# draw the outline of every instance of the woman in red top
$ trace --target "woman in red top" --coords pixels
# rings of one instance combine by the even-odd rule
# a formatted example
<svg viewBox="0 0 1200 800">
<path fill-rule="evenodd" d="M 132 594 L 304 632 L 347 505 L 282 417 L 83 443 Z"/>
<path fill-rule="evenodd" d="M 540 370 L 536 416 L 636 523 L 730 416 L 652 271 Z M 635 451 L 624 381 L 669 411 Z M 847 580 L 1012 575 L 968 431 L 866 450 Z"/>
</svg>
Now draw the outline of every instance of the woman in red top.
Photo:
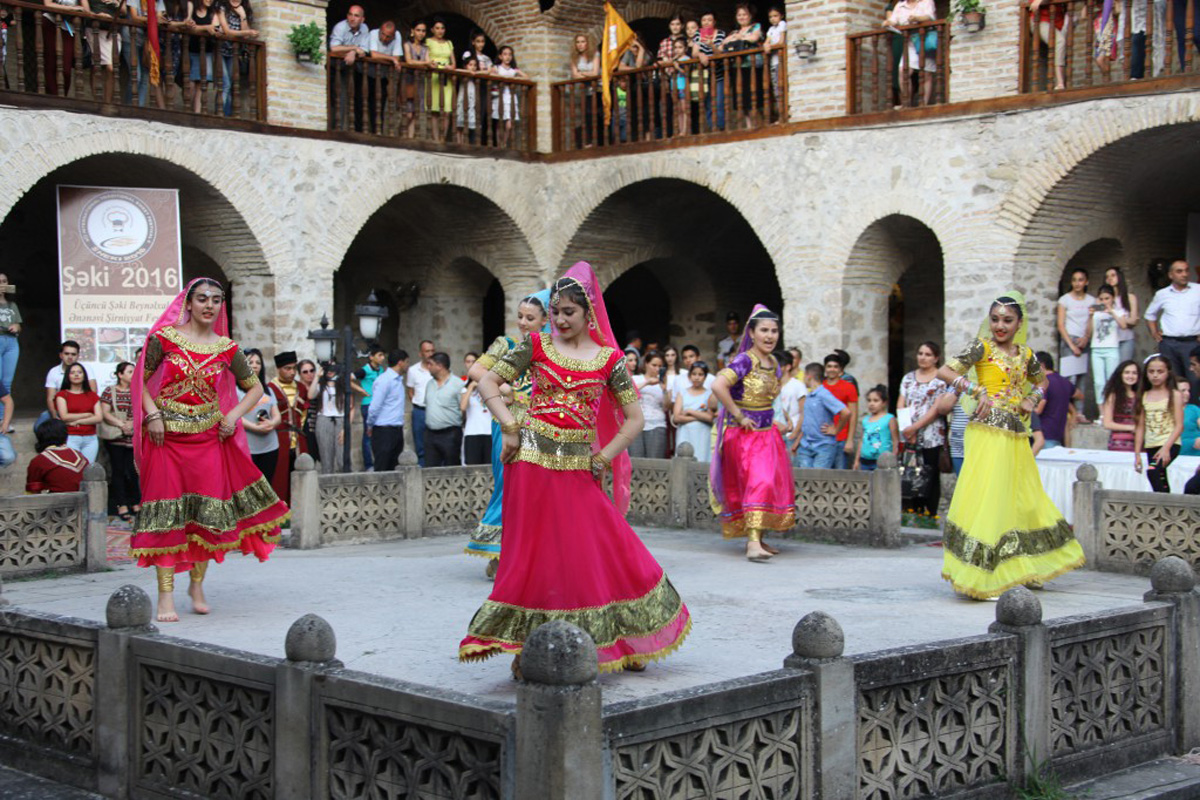
<svg viewBox="0 0 1200 800">
<path fill-rule="evenodd" d="M 68 437 L 66 424 L 59 420 L 49 419 L 36 429 L 38 455 L 32 459 L 27 469 L 26 492 L 30 494 L 73 492 L 79 491 L 83 473 L 89 462 L 82 454 L 66 445 Z"/>
<path fill-rule="evenodd" d="M 58 418 L 67 424 L 67 445 L 83 454 L 90 463 L 97 459 L 99 445 L 96 425 L 102 421 L 100 398 L 90 387 L 89 378 L 85 368 L 81 363 L 72 364 L 64 376 L 62 388 L 55 396 L 55 402 Z"/>
</svg>

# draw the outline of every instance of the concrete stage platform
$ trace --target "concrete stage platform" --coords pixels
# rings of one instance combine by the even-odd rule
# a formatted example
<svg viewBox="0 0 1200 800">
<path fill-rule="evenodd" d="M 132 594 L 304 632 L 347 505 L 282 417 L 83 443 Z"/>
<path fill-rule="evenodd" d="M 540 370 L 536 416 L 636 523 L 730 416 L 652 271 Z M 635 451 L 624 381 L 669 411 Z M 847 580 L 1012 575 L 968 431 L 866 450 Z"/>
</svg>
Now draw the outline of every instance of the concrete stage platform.
<svg viewBox="0 0 1200 800">
<path fill-rule="evenodd" d="M 940 577 L 941 549 L 918 544 L 891 551 L 786 541 L 783 553 L 767 565 L 746 562 L 739 542 L 724 542 L 716 532 L 638 529 L 687 602 L 694 619 L 693 632 L 680 651 L 642 673 L 601 676 L 605 702 L 633 699 L 779 668 L 791 649 L 791 628 L 805 614 L 818 609 L 833 615 L 844 628 L 848 655 L 982 633 L 994 619 L 995 603 L 959 600 Z M 466 537 L 442 537 L 308 551 L 280 550 L 266 565 L 235 555 L 210 570 L 206 586 L 213 613 L 205 618 L 191 613 L 182 575 L 176 593 L 182 621 L 158 625 L 164 634 L 282 657 L 285 634 L 294 620 L 310 611 L 330 621 L 338 637 L 337 655 L 348 668 L 503 700 L 515 698 L 507 656 L 481 663 L 459 664 L 456 648 L 474 611 L 492 586 L 483 576 L 484 560 L 460 554 Z M 107 597 L 119 586 L 132 582 L 154 596 L 153 571 L 117 564 L 108 572 L 4 583 L 4 597 L 18 607 L 103 621 Z M 1047 619 L 1141 603 L 1149 579 L 1083 570 L 1059 578 L 1038 594 Z"/>
</svg>

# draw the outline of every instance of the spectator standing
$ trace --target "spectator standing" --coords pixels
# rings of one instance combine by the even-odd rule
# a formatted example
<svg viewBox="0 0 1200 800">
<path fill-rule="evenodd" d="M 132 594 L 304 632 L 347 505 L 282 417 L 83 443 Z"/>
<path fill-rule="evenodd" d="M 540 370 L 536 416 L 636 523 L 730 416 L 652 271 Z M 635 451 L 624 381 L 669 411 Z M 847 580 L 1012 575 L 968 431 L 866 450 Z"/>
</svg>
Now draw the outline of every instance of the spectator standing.
<svg viewBox="0 0 1200 800">
<path fill-rule="evenodd" d="M 759 84 L 759 75 L 762 65 L 762 55 L 742 57 L 730 63 L 737 64 L 736 76 L 740 85 L 740 91 L 735 91 L 735 102 L 742 114 L 745 128 L 753 128 L 757 123 L 757 113 L 762 107 L 762 96 Z M 721 49 L 726 52 L 758 48 L 763 43 L 763 34 L 760 23 L 754 21 L 751 7 L 747 4 L 738 4 L 734 13 L 738 28 L 727 35 Z"/>
<path fill-rule="evenodd" d="M 690 369 L 692 365 L 699 361 L 699 350 L 694 344 L 687 344 L 681 350 L 680 358 L 683 366 L 680 375 L 670 387 L 672 398 L 686 390 L 691 385 L 690 376 Z M 704 382 L 704 389 L 710 389 L 715 377 L 711 373 L 706 364 L 706 376 Z"/>
<path fill-rule="evenodd" d="M 23 320 L 17 302 L 8 299 L 14 288 L 9 285 L 6 273 L 0 273 L 0 382 L 7 387 L 12 385 L 20 353 L 19 336 Z M 0 428 L 0 433 L 7 433 L 8 427 Z"/>
<path fill-rule="evenodd" d="M 449 355 L 442 352 L 434 352 L 429 359 L 430 380 L 425 384 L 424 398 L 426 410 L 425 422 L 426 464 L 431 467 L 460 466 L 463 431 L 463 416 L 460 403 L 464 382 L 451 372 Z"/>
<path fill-rule="evenodd" d="M 297 433 L 297 438 L 304 442 L 304 449 L 315 461 L 319 461 L 319 448 L 316 437 L 316 415 L 307 413 L 307 390 L 301 393 L 305 406 L 301 430 Z M 296 366 L 297 384 L 306 387 L 312 382 L 317 372 L 317 364 L 313 360 L 305 359 L 298 362 Z M 281 407 L 280 414 L 285 413 Z M 268 394 L 271 393 L 268 386 Z"/>
<path fill-rule="evenodd" d="M 169 24 L 166 0 L 135 0 L 127 8 L 129 18 L 140 26 L 133 28 L 133 53 L 136 57 L 137 102 L 139 107 L 146 107 L 151 87 L 153 88 L 156 104 L 159 109 L 166 109 L 161 60 L 157 67 L 160 79 L 156 85 L 151 82 L 151 70 L 146 54 L 147 36 L 145 26 L 149 15 L 154 14 L 164 38 Z"/>
<path fill-rule="evenodd" d="M 298 355 L 293 351 L 285 351 L 276 354 L 274 361 L 276 368 L 276 378 L 267 385 L 266 390 L 277 403 L 280 419 L 277 431 L 279 442 L 276 470 L 271 482 L 278 497 L 286 503 L 290 497 L 290 477 L 297 455 L 307 452 L 319 455 L 319 447 L 311 448 L 304 428 L 309 408 L 307 385 L 316 380 L 316 365 L 306 361 L 307 371 L 300 382 L 296 381 Z M 315 431 L 316 420 L 311 419 Z"/>
<path fill-rule="evenodd" d="M 1179 455 L 1186 456 L 1200 456 L 1200 407 L 1190 403 L 1190 384 L 1187 378 L 1183 376 L 1176 376 L 1176 387 L 1183 406 L 1183 427 L 1179 438 L 1180 450 Z"/>
<path fill-rule="evenodd" d="M 510 84 L 502 83 L 498 86 L 493 86 L 492 111 L 491 116 L 496 130 L 497 147 L 504 149 L 509 146 L 509 139 L 512 134 L 514 122 L 520 120 L 520 100 L 518 91 Z M 503 78 L 528 78 L 517 66 L 514 49 L 508 45 L 500 48 L 497 62 L 492 70 L 494 74 Z"/>
<path fill-rule="evenodd" d="M 369 425 L 367 432 L 373 451 L 373 461 L 376 471 L 388 472 L 394 470 L 404 446 L 404 426 L 406 392 L 403 377 L 408 368 L 408 353 L 401 349 L 389 351 L 387 358 L 387 368 L 376 380 L 372 388 L 371 403 L 367 410 Z"/>
<path fill-rule="evenodd" d="M 675 395 L 673 415 L 677 428 L 676 447 L 685 442 L 692 445 L 695 458 L 701 462 L 709 462 L 711 458 L 711 433 L 714 416 L 709 409 L 709 401 L 712 395 L 708 380 L 710 377 L 707 365 L 702 361 L 694 361 L 687 369 L 686 376 L 690 385 Z"/>
<path fill-rule="evenodd" d="M 659 42 L 655 60 L 660 65 L 674 64 L 681 54 L 676 51 L 676 41 L 684 41 L 684 50 L 683 55 L 686 59 L 687 43 L 683 40 L 685 23 L 680 13 L 676 11 L 668 21 L 668 35 Z M 679 103 L 677 93 L 669 90 L 666 94 L 665 110 L 660 112 L 656 106 L 656 114 L 661 113 L 665 115 L 666 134 L 669 138 L 676 131 L 687 131 L 686 127 L 680 129 L 675 125 L 676 107 Z M 661 94 L 661 85 L 656 81 L 655 86 L 657 91 Z M 661 133 L 656 130 L 656 136 L 661 138 Z M 669 83 L 675 84 L 674 75 Z M 686 101 L 682 105 L 685 110 L 687 106 Z M 683 85 L 686 86 L 686 77 Z"/>
<path fill-rule="evenodd" d="M 668 344 L 662 351 L 664 366 L 660 376 L 668 398 L 668 405 L 673 407 L 676 383 L 681 379 L 685 385 L 690 385 L 690 380 L 687 371 L 680 362 L 679 353 L 676 347 Z"/>
<path fill-rule="evenodd" d="M 1138 391 L 1141 381 L 1141 370 L 1137 362 L 1130 360 L 1120 363 L 1108 380 L 1102 395 L 1102 423 L 1105 429 L 1110 431 L 1107 450 L 1117 452 L 1134 452 L 1135 417 Z"/>
<path fill-rule="evenodd" d="M 475 145 L 477 138 L 481 144 L 486 143 L 486 139 L 477 136 L 481 121 L 478 98 L 480 90 L 478 74 L 480 70 L 479 62 L 474 54 L 468 53 L 462 60 L 460 69 L 468 74 L 459 78 L 456 100 L 455 125 L 456 130 L 455 137 L 456 143 L 463 144 L 465 141 Z M 481 119 L 487 119 L 485 114 Z"/>
<path fill-rule="evenodd" d="M 740 314 L 731 310 L 726 316 L 726 323 L 727 336 L 717 343 L 717 359 L 718 371 L 726 365 L 731 357 L 734 349 L 737 345 L 737 337 L 741 330 Z"/>
<path fill-rule="evenodd" d="M 93 52 L 96 60 L 101 68 L 103 85 L 103 100 L 105 104 L 111 103 L 113 90 L 116 79 L 114 72 L 115 58 L 121 58 L 122 42 L 121 32 L 117 30 L 116 20 L 125 16 L 125 0 L 88 0 L 91 12 L 103 18 L 92 28 Z M 189 20 L 192 10 L 190 1 L 188 6 Z M 208 0 L 210 11 L 212 0 Z M 202 4 L 205 0 L 196 0 Z"/>
<path fill-rule="evenodd" d="M 960 399 L 962 394 L 952 385 L 940 396 L 937 405 L 939 414 L 944 416 L 949 415 L 949 421 L 947 438 L 952 463 L 955 475 L 960 473 L 964 459 L 964 442 L 966 429 L 970 416 L 964 409 Z"/>
<path fill-rule="evenodd" d="M 811 363 L 805 367 L 804 380 L 808 393 L 805 401 L 801 427 L 801 435 L 797 452 L 800 468 L 834 469 L 837 455 L 840 448 L 838 434 L 848 426 L 851 416 L 847 407 L 823 382 L 826 378 L 824 369 L 821 364 Z"/>
<path fill-rule="evenodd" d="M 424 111 L 426 107 L 424 86 L 427 74 L 410 68 L 402 74 L 403 105 L 407 138 L 414 138 L 416 130 L 416 113 Z M 410 40 L 404 44 L 404 59 L 407 67 L 424 67 L 430 64 L 428 48 L 426 44 L 427 28 L 425 22 L 416 22 L 411 29 Z M 425 74 L 425 78 L 417 77 Z"/>
<path fill-rule="evenodd" d="M 850 464 L 855 445 L 853 433 L 857 429 L 859 392 L 856 385 L 843 378 L 844 363 L 840 355 L 836 351 L 826 356 L 824 362 L 824 387 L 846 406 L 848 413 L 846 425 L 839 428 L 836 439 L 842 445 L 835 454 L 833 468 L 844 469 Z"/>
<path fill-rule="evenodd" d="M 1043 0 L 1032 0 L 1029 6 L 1029 25 L 1036 46 L 1037 41 L 1049 48 L 1051 40 L 1051 25 L 1055 28 L 1054 39 L 1055 91 L 1060 91 L 1066 88 L 1065 81 L 1067 53 L 1067 45 L 1071 23 L 1070 7 L 1059 5 L 1040 8 Z M 1158 36 L 1156 32 L 1155 41 L 1155 53 L 1158 58 Z M 1154 0 L 1156 5 L 1161 2 L 1165 5 L 1165 0 Z M 1134 46 L 1136 59 L 1136 34 Z"/>
<path fill-rule="evenodd" d="M 798 349 L 792 348 L 787 351 L 790 362 L 787 377 L 782 386 L 778 400 L 784 415 L 789 422 L 789 430 L 784 434 L 785 442 L 795 462 L 795 453 L 798 448 L 801 436 L 801 426 L 803 414 L 802 407 L 808 392 L 803 379 L 804 374 Z"/>
<path fill-rule="evenodd" d="M 425 396 L 426 386 L 432 378 L 431 369 L 431 359 L 435 351 L 435 344 L 429 340 L 423 340 L 419 346 L 420 361 L 408 368 L 406 376 L 406 385 L 408 389 L 408 397 L 412 404 L 412 434 L 419 465 L 423 467 L 426 463 L 425 454 L 426 411 Z"/>
<path fill-rule="evenodd" d="M 391 76 L 400 71 L 404 53 L 404 42 L 397 34 L 396 23 L 390 19 L 381 24 L 379 28 L 372 30 L 368 36 L 367 52 L 372 58 L 389 60 L 391 66 L 372 63 L 367 66 L 367 99 L 369 128 L 371 133 L 385 133 L 384 124 L 387 117 L 386 112 L 387 99 L 390 95 L 389 87 Z"/>
<path fill-rule="evenodd" d="M 692 56 L 700 62 L 702 79 L 704 86 L 704 102 L 707 130 L 725 130 L 725 99 L 724 66 L 721 62 L 712 65 L 712 84 L 708 82 L 709 63 L 714 54 L 721 52 L 725 38 L 725 32 L 715 26 L 715 15 L 706 9 L 700 16 L 699 27 L 692 41 Z M 714 100 L 716 108 L 716 124 L 714 129 L 713 108 Z"/>
<path fill-rule="evenodd" d="M 67 423 L 68 445 L 82 453 L 89 462 L 94 462 L 98 455 L 99 444 L 97 436 L 97 426 L 102 419 L 100 398 L 92 388 L 86 369 L 82 364 L 75 363 L 68 368 L 59 392 L 55 396 L 57 418 Z"/>
<path fill-rule="evenodd" d="M 1091 354 L 1091 368 L 1094 384 L 1095 398 L 1098 405 L 1102 402 L 1104 387 L 1120 362 L 1120 331 L 1125 330 L 1129 325 L 1125 312 L 1115 304 L 1115 290 L 1107 284 L 1100 287 L 1097 297 L 1101 308 L 1093 310 L 1088 326 Z"/>
<path fill-rule="evenodd" d="M 1107 269 L 1105 273 L 1105 285 L 1112 287 L 1115 293 L 1115 307 L 1126 316 L 1127 325 L 1118 329 L 1119 349 L 1119 361 L 1126 361 L 1135 359 L 1135 326 L 1140 319 L 1139 314 L 1139 302 L 1137 296 L 1129 291 L 1126 279 L 1121 268 L 1114 266 Z"/>
<path fill-rule="evenodd" d="M 770 25 L 767 32 L 764 49 L 768 51 L 779 51 L 769 55 L 769 70 L 774 112 L 777 116 L 781 114 L 785 100 L 782 94 L 783 89 L 779 76 L 781 59 L 786 58 L 786 43 L 787 23 L 782 5 L 771 6 L 768 12 L 768 21 Z"/>
<path fill-rule="evenodd" d="M 259 35 L 253 27 L 253 11 L 248 0 L 222 0 L 219 12 L 219 20 L 221 32 L 239 39 L 253 39 Z M 235 51 L 233 43 L 226 41 L 221 42 L 222 69 L 222 104 L 224 116 L 229 117 L 233 115 L 233 96 L 232 87 L 235 75 L 239 75 L 243 56 L 248 58 L 249 54 L 241 44 L 237 48 L 238 64 L 235 66 Z"/>
<path fill-rule="evenodd" d="M 1144 365 L 1143 379 L 1137 405 L 1135 439 L 1135 468 L 1139 473 L 1143 471 L 1142 453 L 1148 461 L 1147 478 L 1155 492 L 1170 493 L 1167 468 L 1180 452 L 1179 439 L 1183 430 L 1183 399 L 1177 389 L 1168 361 L 1161 355 L 1156 354 L 1147 359 Z"/>
<path fill-rule="evenodd" d="M 887 388 L 881 384 L 868 391 L 866 396 L 867 412 L 860 424 L 859 444 L 853 466 L 855 470 L 872 471 L 876 469 L 878 457 L 885 452 L 896 454 L 900 438 L 896 417 L 887 411 L 888 403 L 888 395 Z"/>
<path fill-rule="evenodd" d="M 945 421 L 938 409 L 938 398 L 949 387 L 938 375 L 941 353 L 939 345 L 928 340 L 917 347 L 917 369 L 903 376 L 897 401 L 897 409 L 910 409 L 912 416 L 911 423 L 899 432 L 906 446 L 917 451 L 933 478 L 929 483 L 928 491 L 924 498 L 914 498 L 914 510 L 920 511 L 924 506 L 924 512 L 931 517 L 939 514 L 940 494 L 939 462 L 941 451 L 945 444 Z"/>
<path fill-rule="evenodd" d="M 430 79 L 430 100 L 429 109 L 433 116 L 433 140 L 439 142 L 448 138 L 453 100 L 453 77 L 440 75 L 440 70 L 452 70 L 456 68 L 456 62 L 453 43 L 446 38 L 446 23 L 439 17 L 435 17 L 431 29 L 432 38 L 427 41 L 429 59 L 434 69 Z"/>
<path fill-rule="evenodd" d="M 643 430 L 631 444 L 629 450 L 630 457 L 639 458 L 665 458 L 667 441 L 667 397 L 662 380 L 662 372 L 664 365 L 663 355 L 656 351 L 649 351 L 646 356 L 643 367 L 643 374 L 634 376 L 634 383 L 639 392 L 639 401 L 645 421 Z"/>
<path fill-rule="evenodd" d="M 364 471 L 373 471 L 373 462 L 370 435 L 370 423 L 368 419 L 368 413 L 372 395 L 372 389 L 376 380 L 385 371 L 386 352 L 375 343 L 368 347 L 367 363 L 352 373 L 351 380 L 352 393 L 360 398 L 364 434 L 362 444 Z"/>
<path fill-rule="evenodd" d="M 1045 441 L 1043 449 L 1050 449 L 1064 445 L 1068 413 L 1071 408 L 1071 401 L 1081 395 L 1072 382 L 1055 372 L 1053 359 L 1048 352 L 1038 351 L 1035 356 L 1047 380 L 1047 386 L 1043 393 L 1043 397 L 1033 409 L 1040 419 L 1041 428 Z"/>
<path fill-rule="evenodd" d="M 185 27 L 188 34 L 189 70 L 189 78 L 192 88 L 192 113 L 200 114 L 204 107 L 203 98 L 209 84 L 213 83 L 213 52 L 216 42 L 207 37 L 220 29 L 220 22 L 214 0 L 188 0 Z M 110 49 L 101 41 L 102 52 Z M 111 99 L 107 96 L 109 81 L 106 85 L 106 104 Z M 111 71 L 112 67 L 108 64 L 107 69 Z"/>
<path fill-rule="evenodd" d="M 464 61 L 468 58 L 473 56 L 477 61 L 480 71 L 486 72 L 491 70 L 493 63 L 492 59 L 485 53 L 486 41 L 486 36 L 482 30 L 478 29 L 474 29 L 470 36 L 470 47 L 463 52 L 462 59 Z"/>
<path fill-rule="evenodd" d="M 279 454 L 279 438 L 276 431 L 281 421 L 281 416 L 277 404 L 271 395 L 265 392 L 260 399 L 242 418 L 242 426 L 246 436 L 248 449 L 252 461 L 265 478 L 269 481 L 275 473 Z M 261 350 L 250 348 L 244 351 L 248 367 L 262 385 L 266 385 L 265 372 Z M 245 397 L 246 391 L 238 385 L 237 392 L 239 402 Z"/>
<path fill-rule="evenodd" d="M 50 493 L 79 492 L 84 470 L 90 462 L 83 454 L 67 445 L 68 436 L 66 424 L 56 419 L 50 419 L 38 426 L 36 431 L 37 441 L 35 448 L 38 454 L 31 461 L 27 469 L 26 494 Z"/>
<path fill-rule="evenodd" d="M 6 384 L 0 381 L 0 419 L 0 469 L 8 466 L 16 461 L 16 453 L 9 436 L 14 410 L 14 404 Z"/>
<path fill-rule="evenodd" d="M 338 22 L 332 30 L 329 41 L 330 58 L 342 59 L 349 73 L 348 81 L 353 100 L 353 122 L 355 131 L 362 132 L 363 77 L 364 75 L 363 64 L 359 59 L 367 57 L 370 44 L 370 28 L 365 22 L 365 13 L 361 5 L 351 5 L 348 11 L 346 19 Z M 339 114 L 346 101 L 347 91 L 346 81 L 339 86 Z"/>
<path fill-rule="evenodd" d="M 469 380 L 463 388 L 460 400 L 460 408 L 465 416 L 463 428 L 463 448 L 464 462 L 469 465 L 490 463 L 491 451 L 492 415 L 480 398 L 477 390 L 478 382 Z"/>
<path fill-rule="evenodd" d="M 1088 371 L 1089 340 L 1088 327 L 1090 316 L 1098 302 L 1096 298 L 1088 292 L 1088 273 L 1084 268 L 1078 267 L 1071 271 L 1070 280 L 1071 291 L 1059 297 L 1057 311 L 1057 329 L 1061 340 L 1059 364 L 1059 375 L 1071 382 L 1075 388 L 1084 389 Z M 1081 399 L 1078 405 L 1079 422 L 1084 422 Z M 1054 438 L 1047 435 L 1048 440 Z"/>
<path fill-rule="evenodd" d="M 106 387 L 100 397 L 102 421 L 109 427 L 107 433 L 113 434 L 104 438 L 105 449 L 109 457 L 111 481 L 110 500 L 114 505 L 118 518 L 130 522 L 140 506 L 139 480 L 134 464 L 133 452 L 132 403 L 131 385 L 134 372 L 134 364 L 122 361 L 115 369 L 116 384 Z"/>
<path fill-rule="evenodd" d="M 350 426 L 354 423 L 353 402 L 346 395 L 341 378 L 341 365 L 329 363 L 323 366 L 320 379 L 309 384 L 307 396 L 311 404 L 310 413 L 316 413 L 316 432 L 320 456 L 320 474 L 331 474 L 342 471 L 342 450 L 345 440 L 344 415 L 349 414 Z"/>
<path fill-rule="evenodd" d="M 1158 349 L 1176 375 L 1188 375 L 1188 358 L 1200 339 L 1200 283 L 1189 282 L 1189 268 L 1184 260 L 1176 260 L 1171 265 L 1168 273 L 1171 283 L 1156 293 L 1145 314 L 1148 325 L 1152 335 L 1158 343 Z M 1188 376 L 1192 387 L 1192 399 L 1199 399 L 1197 379 L 1193 376 Z"/>
<path fill-rule="evenodd" d="M 47 372 L 45 382 L 47 411 L 42 414 L 35 423 L 35 428 L 47 419 L 59 417 L 55 401 L 57 395 L 62 389 L 66 375 L 66 370 L 72 365 L 78 362 L 79 354 L 79 344 L 73 340 L 66 340 L 61 343 L 59 354 L 60 363 Z M 95 382 L 91 381 L 90 385 L 93 392 L 97 389 Z"/>
<path fill-rule="evenodd" d="M 582 114 L 575 117 L 583 120 L 582 127 L 575 127 L 576 148 L 588 148 L 603 142 L 602 125 L 597 125 L 598 116 L 595 108 L 596 88 L 596 81 L 590 81 L 577 89 L 577 94 L 582 105 Z M 587 34 L 577 34 L 574 39 L 569 69 L 571 80 L 583 80 L 598 76 L 600 68 L 598 51 Z"/>
<path fill-rule="evenodd" d="M 907 32 L 907 61 L 905 73 L 900 77 L 901 101 L 906 108 L 911 102 L 911 81 L 915 73 L 920 73 L 921 105 L 929 106 L 932 102 L 933 78 L 937 68 L 936 47 L 936 30 L 919 29 Z M 885 25 L 897 27 L 931 22 L 938 17 L 933 0 L 900 0 L 885 19 Z M 931 33 L 934 37 L 935 46 L 932 53 L 928 46 L 928 37 Z"/>
<path fill-rule="evenodd" d="M 836 348 L 832 351 L 838 360 L 841 367 L 841 379 L 850 383 L 861 393 L 861 389 L 855 376 L 849 372 L 848 367 L 852 360 L 852 358 L 848 352 L 843 349 Z"/>
<path fill-rule="evenodd" d="M 41 15 L 43 53 L 42 54 L 46 93 L 51 96 L 59 96 L 57 77 L 59 63 L 57 54 L 59 35 L 61 30 L 62 68 L 63 78 L 62 95 L 69 97 L 74 69 L 76 38 L 79 32 L 87 30 L 84 19 L 68 16 L 77 10 L 92 11 L 87 0 L 45 0 L 44 4 L 48 10 Z M 33 86 L 36 90 L 36 79 Z M 24 21 L 22 27 L 24 33 Z"/>
</svg>

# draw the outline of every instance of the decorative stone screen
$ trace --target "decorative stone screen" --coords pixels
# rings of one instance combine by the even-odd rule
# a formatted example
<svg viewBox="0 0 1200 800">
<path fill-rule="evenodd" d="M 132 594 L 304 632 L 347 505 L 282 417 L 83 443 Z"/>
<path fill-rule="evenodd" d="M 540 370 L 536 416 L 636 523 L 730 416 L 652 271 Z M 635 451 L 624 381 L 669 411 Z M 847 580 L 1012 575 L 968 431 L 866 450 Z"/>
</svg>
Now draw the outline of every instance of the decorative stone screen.
<svg viewBox="0 0 1200 800">
<path fill-rule="evenodd" d="M 52 569 L 83 568 L 86 560 L 86 494 L 76 493 L 36 495 L 5 498 L 0 507 L 0 572 L 3 576 L 30 574 Z"/>
<path fill-rule="evenodd" d="M 394 538 L 402 535 L 405 497 L 403 475 L 398 472 L 382 472 L 320 476 L 320 523 L 322 544 L 340 544 Z"/>
<path fill-rule="evenodd" d="M 0 733 L 15 740 L 88 759 L 92 758 L 94 734 L 93 717 L 95 681 L 95 631 L 79 630 L 80 638 L 46 633 L 35 635 L 3 630 L 0 634 Z"/>
<path fill-rule="evenodd" d="M 422 469 L 420 473 L 424 481 L 424 509 L 425 529 L 431 531 L 470 531 L 478 523 L 490 499 L 492 488 L 491 468 L 487 464 L 477 466 L 430 468 Z"/>
<path fill-rule="evenodd" d="M 1200 573 L 1200 499 L 1188 496 L 1175 496 L 1162 494 L 1100 491 L 1099 496 L 1097 558 L 1102 568 L 1116 571 L 1146 574 L 1154 563 L 1165 556 L 1174 555 L 1181 557 Z"/>
</svg>

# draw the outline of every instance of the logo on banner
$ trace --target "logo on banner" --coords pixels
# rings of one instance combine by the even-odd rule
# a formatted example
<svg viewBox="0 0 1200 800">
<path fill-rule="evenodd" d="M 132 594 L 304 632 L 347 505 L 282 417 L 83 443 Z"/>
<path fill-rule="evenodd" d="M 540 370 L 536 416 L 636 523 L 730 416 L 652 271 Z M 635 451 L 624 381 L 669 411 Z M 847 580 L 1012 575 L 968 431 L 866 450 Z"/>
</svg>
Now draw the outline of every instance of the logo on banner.
<svg viewBox="0 0 1200 800">
<path fill-rule="evenodd" d="M 110 191 L 99 194 L 89 200 L 82 211 L 79 220 L 80 239 L 90 252 L 99 258 L 109 262 L 126 263 L 142 259 L 151 249 L 157 236 L 157 226 L 152 211 L 139 197 L 125 192 Z"/>
</svg>

